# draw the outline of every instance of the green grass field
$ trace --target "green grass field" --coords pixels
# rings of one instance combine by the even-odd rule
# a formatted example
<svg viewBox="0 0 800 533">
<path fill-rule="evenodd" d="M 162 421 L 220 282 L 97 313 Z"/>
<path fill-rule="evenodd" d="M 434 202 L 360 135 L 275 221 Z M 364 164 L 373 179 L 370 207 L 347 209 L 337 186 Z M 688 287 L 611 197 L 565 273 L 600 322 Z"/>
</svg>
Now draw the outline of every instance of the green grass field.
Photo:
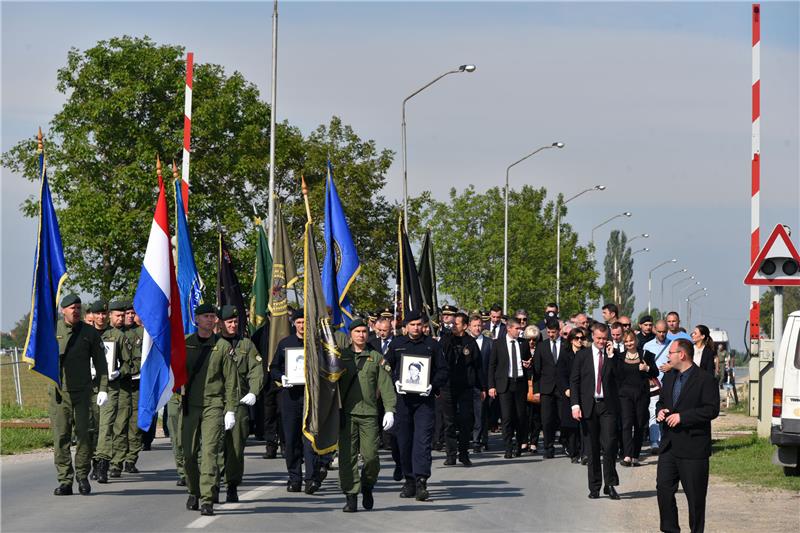
<svg viewBox="0 0 800 533">
<path fill-rule="evenodd" d="M 29 370 L 27 364 L 21 363 L 19 367 L 20 380 L 21 384 L 23 405 L 26 407 L 35 407 L 47 410 L 48 404 L 48 397 L 47 390 L 49 381 L 38 373 Z M 16 398 L 12 364 L 0 364 L 0 402 L 3 406 L 16 404 Z M 1 357 L 0 362 L 5 363 L 11 363 L 11 357 Z"/>
<path fill-rule="evenodd" d="M 0 454 L 5 455 L 13 455 L 36 449 L 52 447 L 53 443 L 52 431 L 48 429 L 18 428 L 4 428 L 0 430 Z"/>
<path fill-rule="evenodd" d="M 710 462 L 710 472 L 733 482 L 767 487 L 800 491 L 800 477 L 790 477 L 784 475 L 783 468 L 772 464 L 771 459 L 775 448 L 769 442 L 768 438 L 760 438 L 754 434 L 747 436 L 739 436 L 713 442 L 713 452 Z"/>
</svg>

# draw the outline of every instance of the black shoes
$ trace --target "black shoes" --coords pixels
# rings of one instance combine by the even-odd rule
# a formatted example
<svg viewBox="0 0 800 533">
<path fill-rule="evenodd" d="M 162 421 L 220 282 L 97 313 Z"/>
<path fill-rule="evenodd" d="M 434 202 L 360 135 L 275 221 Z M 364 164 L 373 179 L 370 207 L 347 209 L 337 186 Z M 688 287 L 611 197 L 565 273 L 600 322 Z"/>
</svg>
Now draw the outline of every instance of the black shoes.
<svg viewBox="0 0 800 533">
<path fill-rule="evenodd" d="M 588 496 L 589 499 L 598 499 L 599 497 L 599 492 L 597 491 L 590 491 L 589 495 Z"/>
<path fill-rule="evenodd" d="M 612 500 L 619 500 L 620 498 L 619 494 L 618 494 L 613 486 L 608 486 L 604 487 L 604 494 L 608 495 Z"/>
<path fill-rule="evenodd" d="M 136 468 L 135 463 L 131 462 L 124 462 L 123 467 L 123 471 L 129 473 L 135 473 L 133 474 L 139 473 L 139 470 Z"/>
<path fill-rule="evenodd" d="M 72 484 L 60 484 L 54 491 L 54 496 L 62 496 L 73 495 Z"/>
<path fill-rule="evenodd" d="M 468 467 L 473 465 L 467 453 L 465 452 L 458 455 L 458 461 L 462 463 L 463 465 Z"/>
<path fill-rule="evenodd" d="M 512 451 L 510 450 L 506 450 L 505 455 L 504 453 L 504 458 L 507 459 L 511 459 L 513 456 Z"/>
<path fill-rule="evenodd" d="M 273 445 L 268 445 L 267 444 L 265 453 L 262 456 L 262 458 L 267 459 L 272 459 L 276 458 L 277 454 L 277 447 Z"/>
<path fill-rule="evenodd" d="M 219 486 L 214 485 L 212 488 L 212 504 L 218 504 L 220 503 L 219 496 Z"/>
<path fill-rule="evenodd" d="M 481 453 L 481 446 L 479 445 L 477 445 L 473 447 L 473 453 Z"/>
<path fill-rule="evenodd" d="M 77 483 L 79 492 L 82 495 L 87 495 L 91 493 L 91 487 L 88 478 L 84 478 L 82 479 L 78 479 Z"/>
<path fill-rule="evenodd" d="M 91 480 L 98 480 L 98 466 L 99 460 L 95 459 L 92 459 L 91 464 L 92 462 L 92 470 L 90 476 L 89 476 Z"/>
<path fill-rule="evenodd" d="M 198 499 L 195 495 L 189 495 L 186 504 L 186 509 L 189 510 L 194 511 L 198 510 L 199 506 Z"/>
<path fill-rule="evenodd" d="M 301 488 L 302 486 L 300 481 L 292 481 L 290 480 L 287 485 L 287 492 L 301 492 Z"/>
<path fill-rule="evenodd" d="M 121 478 L 121 469 L 119 465 L 111 465 L 109 469 L 109 461 L 104 459 L 105 466 L 103 471 L 108 473 L 108 477 L 113 478 Z"/>
<path fill-rule="evenodd" d="M 516 457 L 520 457 L 522 452 L 522 451 L 521 447 L 516 447 L 514 450 L 513 456 Z"/>
<path fill-rule="evenodd" d="M 445 460 L 444 463 L 445 466 L 451 466 L 456 464 L 456 458 L 452 456 L 448 456 Z"/>
<path fill-rule="evenodd" d="M 396 481 L 401 481 L 403 478 L 402 468 L 400 466 L 396 466 L 394 469 L 393 476 L 393 480 Z"/>
<path fill-rule="evenodd" d="M 212 504 L 202 504 L 200 507 L 200 514 L 203 516 L 212 516 L 214 515 L 213 506 Z"/>
<path fill-rule="evenodd" d="M 400 498 L 411 498 L 416 496 L 416 484 L 412 478 L 406 478 L 405 482 L 400 493 Z"/>
<path fill-rule="evenodd" d="M 552 449 L 548 449 L 550 450 L 545 451 L 544 455 L 544 459 L 553 459 L 555 456 L 555 451 Z"/>
<path fill-rule="evenodd" d="M 588 457 L 585 456 L 581 458 L 580 463 L 580 464 L 584 466 L 588 465 Z"/>
<path fill-rule="evenodd" d="M 444 449 L 444 444 L 440 442 L 436 442 L 438 443 L 434 443 L 432 447 L 434 451 L 443 451 Z"/>
<path fill-rule="evenodd" d="M 373 489 L 372 487 L 368 487 L 362 483 L 362 505 L 364 509 L 369 510 L 373 509 L 374 504 Z M 353 495 L 354 502 L 357 496 Z"/>
<path fill-rule="evenodd" d="M 176 486 L 177 486 L 181 487 L 186 486 L 186 480 L 184 477 L 180 477 L 176 482 Z"/>
<path fill-rule="evenodd" d="M 348 513 L 352 513 L 357 512 L 357 494 L 346 494 L 346 503 L 342 510 L 344 512 Z"/>
<path fill-rule="evenodd" d="M 416 481 L 416 493 L 415 497 L 417 501 L 427 501 L 429 497 L 429 493 L 427 489 L 427 483 L 425 478 L 419 477 Z"/>
<path fill-rule="evenodd" d="M 580 459 L 578 456 L 575 456 L 571 457 L 571 463 L 575 464 L 579 464 L 580 463 Z"/>
<path fill-rule="evenodd" d="M 109 467 L 109 462 L 104 459 L 99 459 L 97 466 L 97 478 L 98 482 L 103 484 L 108 483 Z"/>
<path fill-rule="evenodd" d="M 239 502 L 239 499 L 237 489 L 237 485 L 231 483 L 227 485 L 226 498 L 226 503 L 234 503 Z"/>
<path fill-rule="evenodd" d="M 319 480 L 320 484 L 325 481 L 326 478 L 328 474 L 328 466 L 326 465 L 321 465 L 319 469 Z"/>
<path fill-rule="evenodd" d="M 321 485 L 318 481 L 311 479 L 313 480 L 306 481 L 305 488 L 304 490 L 305 494 L 311 495 L 315 493 L 319 489 Z"/>
</svg>

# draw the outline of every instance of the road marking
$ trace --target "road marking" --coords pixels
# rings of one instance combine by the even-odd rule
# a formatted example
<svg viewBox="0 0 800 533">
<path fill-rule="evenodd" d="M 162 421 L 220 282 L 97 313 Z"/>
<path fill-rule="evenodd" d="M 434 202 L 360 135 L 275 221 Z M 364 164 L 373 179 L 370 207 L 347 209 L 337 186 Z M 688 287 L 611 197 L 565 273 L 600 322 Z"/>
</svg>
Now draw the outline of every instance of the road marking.
<svg viewBox="0 0 800 533">
<path fill-rule="evenodd" d="M 285 482 L 280 481 L 275 481 L 252 490 L 240 496 L 240 500 L 238 503 L 222 504 L 225 507 L 215 507 L 215 515 L 211 516 L 201 516 L 186 526 L 187 529 L 199 529 L 204 528 L 211 524 L 218 518 L 226 513 L 223 511 L 238 509 L 250 501 L 285 484 Z M 220 510 L 224 513 L 219 514 Z"/>
</svg>

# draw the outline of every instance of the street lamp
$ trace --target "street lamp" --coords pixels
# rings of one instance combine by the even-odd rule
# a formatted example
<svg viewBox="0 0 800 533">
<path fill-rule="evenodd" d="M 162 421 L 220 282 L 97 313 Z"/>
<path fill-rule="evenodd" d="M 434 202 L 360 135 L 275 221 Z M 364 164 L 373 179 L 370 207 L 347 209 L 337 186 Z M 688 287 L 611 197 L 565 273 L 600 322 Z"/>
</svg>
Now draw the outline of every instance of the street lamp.
<svg viewBox="0 0 800 533">
<path fill-rule="evenodd" d="M 664 281 L 669 278 L 680 273 L 684 273 L 688 271 L 685 267 L 672 273 L 664 277 L 661 281 L 660 304 L 663 309 L 664 303 Z"/>
<path fill-rule="evenodd" d="M 557 265 L 556 288 L 556 304 L 560 307 L 560 213 L 561 209 L 557 206 L 556 210 L 557 236 Z M 563 202 L 562 206 L 564 206 L 571 201 L 588 192 L 596 190 L 599 191 L 604 191 L 607 187 L 603 185 L 597 185 L 591 188 L 588 188 L 576 194 Z"/>
<path fill-rule="evenodd" d="M 554 142 L 550 145 L 542 146 L 508 166 L 506 170 L 505 191 L 505 206 L 504 229 L 504 265 L 503 269 L 504 273 L 503 278 L 503 312 L 507 313 L 508 272 L 507 268 L 508 264 L 508 214 L 509 178 L 509 172 L 511 168 L 531 157 L 542 150 L 553 148 L 562 148 L 565 146 L 563 142 Z"/>
<path fill-rule="evenodd" d="M 686 298 L 687 306 L 687 318 L 686 323 L 691 325 L 691 310 L 692 310 L 691 306 L 692 302 L 696 300 L 709 295 L 708 291 L 703 293 L 699 295 L 694 298 L 691 298 L 691 295 Z M 702 291 L 706 291 L 706 288 L 703 288 Z M 698 292 L 700 291 L 695 291 Z"/>
<path fill-rule="evenodd" d="M 406 129 L 406 102 L 447 75 L 466 72 L 470 73 L 476 71 L 476 66 L 467 64 L 460 66 L 456 69 L 445 72 L 433 80 L 414 92 L 403 100 L 402 105 L 402 141 L 403 181 L 403 191 L 404 223 L 407 232 L 408 214 L 407 210 L 408 206 L 407 181 L 407 152 Z"/>
<path fill-rule="evenodd" d="M 646 233 L 642 233 L 642 234 L 634 236 L 634 237 L 629 240 L 628 240 L 627 244 L 630 245 L 630 243 L 639 238 L 649 238 L 650 235 Z"/>
<path fill-rule="evenodd" d="M 632 256 L 638 253 L 645 252 L 649 252 L 650 250 L 650 249 L 646 247 L 635 251 L 631 253 L 631 257 Z"/>
<path fill-rule="evenodd" d="M 677 262 L 677 258 L 673 258 L 673 259 L 665 261 L 657 265 L 649 271 L 648 276 L 648 314 L 652 314 L 651 305 L 651 299 L 652 277 L 652 273 L 657 269 L 667 264 Z"/>
<path fill-rule="evenodd" d="M 677 286 L 688 281 L 696 280 L 694 275 L 691 275 L 674 282 L 671 287 L 671 294 L 670 301 L 671 307 L 675 302 L 675 290 Z"/>
<path fill-rule="evenodd" d="M 611 217 L 593 228 L 591 234 L 591 242 L 594 248 L 594 233 L 597 229 L 619 217 L 631 217 L 633 213 L 627 211 L 620 214 Z"/>
</svg>

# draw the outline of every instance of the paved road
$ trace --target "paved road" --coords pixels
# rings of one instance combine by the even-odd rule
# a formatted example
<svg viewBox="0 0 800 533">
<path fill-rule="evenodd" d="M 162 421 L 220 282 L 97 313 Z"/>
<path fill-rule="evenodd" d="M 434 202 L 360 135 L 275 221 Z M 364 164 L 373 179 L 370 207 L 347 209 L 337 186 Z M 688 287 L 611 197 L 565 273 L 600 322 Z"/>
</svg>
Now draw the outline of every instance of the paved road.
<svg viewBox="0 0 800 533">
<path fill-rule="evenodd" d="M 391 480 L 391 459 L 384 452 L 380 479 L 375 494 L 376 503 L 374 511 L 345 514 L 340 511 L 345 501 L 338 489 L 337 473 L 333 470 L 318 494 L 287 493 L 285 489 L 285 465 L 282 459 L 262 460 L 263 444 L 252 442 L 247 449 L 244 484 L 240 488 L 240 503 L 215 505 L 217 516 L 207 517 L 185 510 L 186 491 L 174 485 L 176 478 L 168 439 L 156 439 L 152 451 L 142 453 L 139 466 L 140 474 L 129 474 L 106 485 L 92 483 L 93 493 L 88 496 L 54 497 L 52 491 L 56 485 L 52 454 L 41 454 L 3 460 L 0 528 L 3 532 L 34 531 L 59 532 L 76 531 L 155 532 L 203 529 L 210 531 L 450 531 L 618 531 L 626 529 L 626 524 L 619 523 L 620 506 L 636 503 L 657 509 L 653 492 L 625 494 L 625 484 L 633 469 L 620 469 L 622 501 L 587 499 L 586 469 L 561 456 L 545 461 L 538 455 L 506 460 L 497 450 L 474 456 L 474 467 L 443 467 L 443 454 L 434 452 L 434 470 L 429 485 L 432 501 L 423 503 L 398 498 L 399 484 Z M 492 436 L 495 449 L 499 449 L 498 436 Z"/>
</svg>

